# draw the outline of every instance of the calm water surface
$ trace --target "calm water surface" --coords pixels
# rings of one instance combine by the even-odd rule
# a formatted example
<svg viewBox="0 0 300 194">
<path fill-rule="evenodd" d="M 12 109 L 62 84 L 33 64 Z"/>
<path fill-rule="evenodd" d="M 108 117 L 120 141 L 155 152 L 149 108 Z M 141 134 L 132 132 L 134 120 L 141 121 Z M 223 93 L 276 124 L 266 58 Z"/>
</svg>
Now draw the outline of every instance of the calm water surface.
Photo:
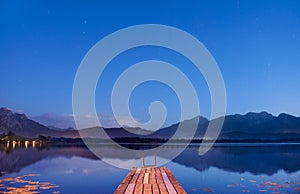
<svg viewBox="0 0 300 194">
<path fill-rule="evenodd" d="M 171 170 L 188 193 L 300 193 L 300 145 L 270 145 L 266 146 L 258 145 L 254 146 L 240 145 L 218 145 L 213 148 L 204 156 L 197 155 L 197 147 L 189 147 L 180 155 L 171 162 L 166 164 Z M 109 165 L 96 157 L 87 149 L 83 147 L 51 147 L 47 149 L 30 148 L 1 149 L 0 158 L 0 169 L 3 174 L 0 178 L 0 192 L 13 190 L 36 191 L 43 193 L 112 193 L 127 174 L 128 170 L 120 169 Z M 134 166 L 142 164 L 140 156 L 123 156 L 119 153 L 119 158 L 114 158 L 114 153 L 118 152 L 117 148 L 106 146 L 99 146 L 105 157 L 120 161 L 129 166 Z M 169 146 L 161 148 L 166 153 L 175 151 L 179 146 Z M 168 154 L 158 154 L 158 160 L 164 160 L 168 159 Z M 148 157 L 146 161 L 151 162 L 154 158 Z"/>
</svg>

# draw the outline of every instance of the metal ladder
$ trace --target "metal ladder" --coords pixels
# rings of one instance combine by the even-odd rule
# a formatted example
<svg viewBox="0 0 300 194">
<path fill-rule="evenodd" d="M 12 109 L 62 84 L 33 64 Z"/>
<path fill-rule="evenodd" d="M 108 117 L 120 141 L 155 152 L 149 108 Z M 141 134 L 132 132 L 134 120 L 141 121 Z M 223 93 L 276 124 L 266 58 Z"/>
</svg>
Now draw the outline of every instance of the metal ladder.
<svg viewBox="0 0 300 194">
<path fill-rule="evenodd" d="M 143 167 L 156 167 L 156 163 L 157 165 L 156 160 L 156 152 L 154 152 L 154 165 L 146 165 L 145 162 L 145 155 L 143 151 L 142 155 L 142 159 Z"/>
</svg>

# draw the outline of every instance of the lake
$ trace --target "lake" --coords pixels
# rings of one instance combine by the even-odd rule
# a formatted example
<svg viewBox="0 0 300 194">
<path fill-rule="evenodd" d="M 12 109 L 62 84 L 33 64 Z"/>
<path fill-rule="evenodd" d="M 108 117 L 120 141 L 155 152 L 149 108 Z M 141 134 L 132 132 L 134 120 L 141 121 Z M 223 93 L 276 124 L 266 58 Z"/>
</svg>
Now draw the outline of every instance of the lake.
<svg viewBox="0 0 300 194">
<path fill-rule="evenodd" d="M 202 156 L 198 155 L 198 146 L 191 146 L 186 149 L 172 161 L 165 164 L 171 170 L 183 187 L 189 193 L 284 193 L 300 193 L 300 145 L 296 144 L 216 144 L 209 152 Z M 0 178 L 0 193 L 7 191 L 37 191 L 43 193 L 113 193 L 117 187 L 130 170 L 113 167 L 97 157 L 88 149 L 82 146 L 52 146 L 45 148 L 30 147 L 25 148 L 21 147 L 7 148 L 2 146 L 0 156 L 0 170 L 2 174 Z M 130 167 L 143 165 L 140 155 L 123 155 L 119 153 L 117 147 L 106 145 L 99 145 L 97 146 L 103 154 L 103 158 L 112 160 L 124 163 Z M 180 145 L 169 146 L 161 147 L 162 153 L 158 151 L 157 156 L 158 161 L 168 160 L 168 154 L 180 148 Z M 153 162 L 153 156 L 148 156 L 144 159 L 149 163 Z M 118 158 L 114 158 L 117 152 Z"/>
</svg>

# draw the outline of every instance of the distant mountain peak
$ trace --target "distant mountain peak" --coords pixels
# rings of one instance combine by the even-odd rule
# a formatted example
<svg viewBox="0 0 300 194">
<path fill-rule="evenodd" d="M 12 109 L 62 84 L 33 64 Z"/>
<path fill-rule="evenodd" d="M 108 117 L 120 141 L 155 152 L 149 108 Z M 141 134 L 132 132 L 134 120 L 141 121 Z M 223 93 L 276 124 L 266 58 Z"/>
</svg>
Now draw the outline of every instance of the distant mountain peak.
<svg viewBox="0 0 300 194">
<path fill-rule="evenodd" d="M 5 107 L 1 107 L 3 108 L 0 108 L 0 112 L 3 116 L 5 114 L 8 115 L 12 115 L 13 113 L 13 111 L 12 110 Z"/>
<path fill-rule="evenodd" d="M 265 111 L 264 111 L 257 113 L 253 112 L 249 112 L 244 115 L 244 116 L 257 117 L 265 118 L 269 118 L 273 117 L 273 115 Z"/>
<path fill-rule="evenodd" d="M 52 130 L 45 126 L 39 123 L 29 119 L 25 114 L 23 114 L 17 113 L 12 110 L 8 108 L 0 108 L 0 133 L 2 134 L 6 134 L 11 131 L 12 132 L 20 136 L 32 138 L 38 137 L 40 135 L 52 136 L 57 137 L 78 137 L 78 134 L 75 132 L 69 132 L 62 131 L 60 132 L 56 130 Z"/>
<path fill-rule="evenodd" d="M 19 118 L 23 120 L 24 120 L 28 119 L 26 115 L 22 113 L 15 112 L 14 110 L 4 107 L 3 107 L 1 108 L 0 109 L 0 116 L 3 117 L 9 117 L 14 116 Z"/>
<path fill-rule="evenodd" d="M 286 113 L 282 113 L 278 115 L 278 118 L 284 118 L 282 119 L 290 118 L 297 119 L 297 117 L 294 116 Z M 298 119 L 299 118 L 300 118 L 299 116 Z"/>
</svg>

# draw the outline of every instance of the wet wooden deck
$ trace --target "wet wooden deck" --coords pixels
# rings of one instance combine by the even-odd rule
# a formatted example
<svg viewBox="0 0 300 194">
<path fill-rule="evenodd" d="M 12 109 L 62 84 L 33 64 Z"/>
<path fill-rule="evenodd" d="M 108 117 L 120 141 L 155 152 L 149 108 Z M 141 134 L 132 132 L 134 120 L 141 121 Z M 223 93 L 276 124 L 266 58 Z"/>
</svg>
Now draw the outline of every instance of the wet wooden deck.
<svg viewBox="0 0 300 194">
<path fill-rule="evenodd" d="M 173 174 L 167 167 L 144 167 L 142 168 L 133 168 L 118 187 L 115 192 L 115 194 L 186 194 L 186 193 Z"/>
</svg>

